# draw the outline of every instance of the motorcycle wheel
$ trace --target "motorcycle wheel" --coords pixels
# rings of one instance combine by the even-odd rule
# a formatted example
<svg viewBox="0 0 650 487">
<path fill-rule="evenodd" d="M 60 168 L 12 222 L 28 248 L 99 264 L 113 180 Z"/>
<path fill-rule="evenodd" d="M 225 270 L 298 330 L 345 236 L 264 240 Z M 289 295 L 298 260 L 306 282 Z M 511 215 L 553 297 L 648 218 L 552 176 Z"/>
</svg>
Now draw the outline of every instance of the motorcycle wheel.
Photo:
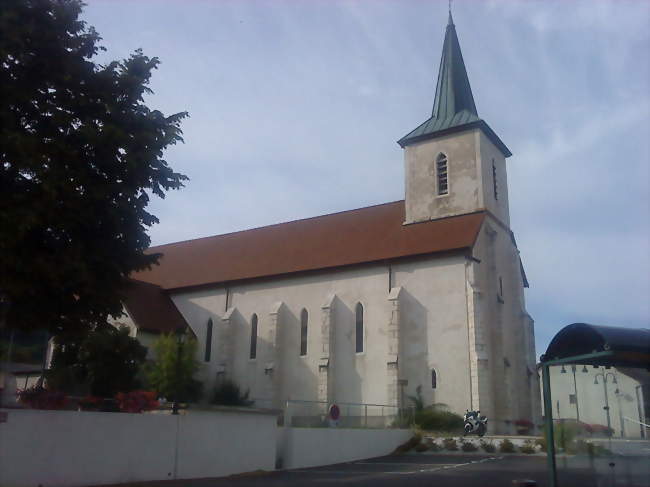
<svg viewBox="0 0 650 487">
<path fill-rule="evenodd" d="M 464 427 L 464 437 L 472 432 L 472 426 L 470 424 L 466 424 Z"/>
<path fill-rule="evenodd" d="M 486 427 L 484 424 L 480 424 L 478 427 L 478 431 L 477 432 L 479 437 L 483 437 L 486 433 Z"/>
</svg>

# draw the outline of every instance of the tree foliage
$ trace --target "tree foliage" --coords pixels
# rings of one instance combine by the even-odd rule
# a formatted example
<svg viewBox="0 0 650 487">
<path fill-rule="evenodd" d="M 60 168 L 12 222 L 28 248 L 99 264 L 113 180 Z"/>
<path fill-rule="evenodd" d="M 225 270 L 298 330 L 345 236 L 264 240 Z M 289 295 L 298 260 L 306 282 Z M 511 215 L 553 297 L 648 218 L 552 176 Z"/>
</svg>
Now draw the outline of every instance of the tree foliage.
<svg viewBox="0 0 650 487">
<path fill-rule="evenodd" d="M 249 399 L 249 390 L 243 392 L 237 384 L 232 380 L 226 379 L 215 386 L 211 400 L 211 404 L 231 406 L 251 406 L 255 402 Z"/>
<path fill-rule="evenodd" d="M 180 346 L 180 359 L 177 338 L 171 334 L 160 336 L 154 343 L 152 348 L 155 359 L 146 366 L 146 374 L 149 387 L 155 390 L 162 396 L 170 400 L 175 399 L 178 393 L 178 400 L 186 402 L 198 400 L 201 392 L 201 383 L 193 378 L 200 368 L 200 364 L 196 359 L 197 343 L 196 339 L 189 339 Z"/>
<path fill-rule="evenodd" d="M 11 300 L 7 326 L 25 330 L 46 327 L 54 333 L 83 329 L 105 323 L 108 315 L 118 316 L 121 312 L 120 292 L 130 273 L 156 263 L 159 255 L 143 253 L 151 242 L 145 230 L 159 220 L 146 210 L 151 193 L 163 198 L 166 190 L 181 188 L 186 177 L 173 171 L 162 156 L 165 148 L 182 141 L 180 124 L 186 112 L 166 116 L 144 104 L 150 78 L 159 61 L 136 50 L 128 59 L 99 64 L 92 60 L 101 48 L 99 34 L 79 18 L 83 4 L 78 0 L 4 0 L 0 4 L 0 72 L 1 99 L 0 108 L 0 289 Z"/>
<path fill-rule="evenodd" d="M 138 340 L 129 336 L 129 329 L 125 327 L 116 328 L 108 324 L 88 333 L 79 340 L 66 339 L 55 348 L 52 364 L 47 377 L 48 386 L 54 389 L 76 394 L 88 392 L 94 396 L 103 397 L 113 397 L 119 392 L 129 392 L 140 387 L 139 371 L 146 358 L 147 350 Z"/>
</svg>

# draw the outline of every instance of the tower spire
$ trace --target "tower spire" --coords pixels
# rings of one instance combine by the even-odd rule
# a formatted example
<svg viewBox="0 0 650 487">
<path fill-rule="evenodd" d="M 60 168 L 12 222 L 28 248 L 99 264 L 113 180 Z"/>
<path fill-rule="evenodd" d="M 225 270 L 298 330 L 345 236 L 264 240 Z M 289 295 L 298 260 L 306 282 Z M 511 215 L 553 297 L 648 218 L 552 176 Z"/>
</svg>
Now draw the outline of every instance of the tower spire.
<svg viewBox="0 0 650 487">
<path fill-rule="evenodd" d="M 451 11 L 451 0 L 449 0 L 448 24 L 446 28 L 431 117 L 398 141 L 402 147 L 424 140 L 451 133 L 478 127 L 482 129 L 495 144 L 507 157 L 511 155 L 510 151 L 484 121 L 479 118 L 464 62 Z"/>
<path fill-rule="evenodd" d="M 449 22 L 447 26 L 443 45 L 443 49 L 435 95 L 432 116 L 438 119 L 450 118 L 463 111 L 467 111 L 470 115 L 478 116 L 458 39 L 452 17 L 449 10 Z"/>
</svg>

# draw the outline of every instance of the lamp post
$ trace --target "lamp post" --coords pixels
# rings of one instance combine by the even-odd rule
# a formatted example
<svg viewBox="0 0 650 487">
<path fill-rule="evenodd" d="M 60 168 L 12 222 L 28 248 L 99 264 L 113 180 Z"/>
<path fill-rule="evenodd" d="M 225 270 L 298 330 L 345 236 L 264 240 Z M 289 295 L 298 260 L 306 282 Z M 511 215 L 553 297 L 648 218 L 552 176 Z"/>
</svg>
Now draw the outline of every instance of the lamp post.
<svg viewBox="0 0 650 487">
<path fill-rule="evenodd" d="M 624 420 L 623 413 L 621 405 L 621 396 L 622 394 L 618 387 L 615 389 L 615 393 L 617 400 L 617 404 L 619 417 L 619 421 L 621 430 L 621 437 L 624 438 L 626 437 Z"/>
<path fill-rule="evenodd" d="M 11 306 L 11 302 L 10 298 L 8 294 L 2 290 L 0 290 L 0 331 L 6 326 L 6 322 L 8 313 Z"/>
<path fill-rule="evenodd" d="M 598 383 L 598 377 L 601 376 L 602 378 L 603 387 L 605 399 L 605 407 L 603 408 L 606 412 L 607 426 L 608 429 L 607 434 L 611 441 L 611 423 L 607 390 L 608 377 L 611 377 L 611 382 L 617 385 L 617 380 L 615 375 L 611 372 L 604 373 L 603 372 L 595 374 L 594 383 L 596 386 Z"/>
<path fill-rule="evenodd" d="M 571 364 L 571 368 L 573 376 L 574 388 L 574 394 L 576 410 L 576 420 L 578 423 L 580 422 L 579 409 L 578 393 L 577 388 L 576 374 L 577 368 L 575 364 Z M 561 367 L 561 373 L 566 373 L 566 370 L 564 366 Z M 586 367 L 583 367 L 582 372 L 587 373 Z"/>
<path fill-rule="evenodd" d="M 643 409 L 641 405 L 641 398 L 640 391 L 643 386 L 638 384 L 635 388 L 635 392 L 637 403 L 637 407 L 639 420 L 640 434 L 641 438 L 646 438 L 644 423 L 643 425 L 644 419 Z"/>
<path fill-rule="evenodd" d="M 172 407 L 172 415 L 179 415 L 179 399 L 181 387 L 181 374 L 182 348 L 184 343 L 185 337 L 185 328 L 178 328 L 175 333 L 177 341 L 177 351 L 175 376 L 174 393 L 174 399 Z"/>
</svg>

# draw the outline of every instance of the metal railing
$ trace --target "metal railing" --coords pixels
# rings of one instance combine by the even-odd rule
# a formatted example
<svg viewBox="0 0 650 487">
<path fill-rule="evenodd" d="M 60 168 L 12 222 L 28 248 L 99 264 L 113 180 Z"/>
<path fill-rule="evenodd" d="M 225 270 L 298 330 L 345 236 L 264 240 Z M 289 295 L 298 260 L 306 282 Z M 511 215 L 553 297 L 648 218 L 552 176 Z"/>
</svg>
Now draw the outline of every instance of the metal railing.
<svg viewBox="0 0 650 487">
<path fill-rule="evenodd" d="M 330 418 L 329 411 L 333 403 L 322 401 L 287 400 L 284 407 L 283 425 L 294 427 L 331 427 L 354 428 L 394 428 L 403 427 L 401 419 L 405 416 L 404 411 L 394 405 L 345 402 L 336 402 L 339 412 L 338 419 Z"/>
</svg>

